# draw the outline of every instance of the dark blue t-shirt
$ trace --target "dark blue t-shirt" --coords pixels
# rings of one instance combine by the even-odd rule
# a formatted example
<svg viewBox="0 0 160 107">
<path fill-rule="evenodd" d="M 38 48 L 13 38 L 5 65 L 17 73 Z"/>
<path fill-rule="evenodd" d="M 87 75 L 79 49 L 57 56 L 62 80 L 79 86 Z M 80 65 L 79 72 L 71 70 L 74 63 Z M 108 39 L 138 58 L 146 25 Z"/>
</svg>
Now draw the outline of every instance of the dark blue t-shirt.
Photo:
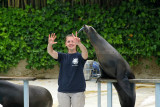
<svg viewBox="0 0 160 107">
<path fill-rule="evenodd" d="M 60 63 L 60 70 L 59 74 L 58 83 L 59 86 L 58 91 L 61 92 L 70 93 L 81 92 L 85 91 L 86 85 L 84 76 L 83 72 L 83 68 L 86 61 L 86 60 L 83 59 L 80 53 L 72 53 L 74 54 L 62 53 L 58 52 L 58 59 L 57 59 Z"/>
</svg>

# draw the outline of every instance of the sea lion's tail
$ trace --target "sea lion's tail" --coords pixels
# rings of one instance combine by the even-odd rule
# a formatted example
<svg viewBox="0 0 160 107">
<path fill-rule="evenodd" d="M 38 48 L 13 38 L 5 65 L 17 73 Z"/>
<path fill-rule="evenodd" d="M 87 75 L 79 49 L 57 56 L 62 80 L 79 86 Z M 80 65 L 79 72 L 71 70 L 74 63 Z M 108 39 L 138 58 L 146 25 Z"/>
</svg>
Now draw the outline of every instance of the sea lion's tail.
<svg viewBox="0 0 160 107">
<path fill-rule="evenodd" d="M 122 107 L 134 107 L 135 105 L 136 96 L 135 91 L 135 84 L 134 83 L 130 83 L 128 79 L 129 78 L 125 78 L 122 80 L 117 80 L 118 82 L 117 83 L 113 83 L 113 84 L 115 87 L 118 93 L 119 98 L 121 106 Z"/>
</svg>

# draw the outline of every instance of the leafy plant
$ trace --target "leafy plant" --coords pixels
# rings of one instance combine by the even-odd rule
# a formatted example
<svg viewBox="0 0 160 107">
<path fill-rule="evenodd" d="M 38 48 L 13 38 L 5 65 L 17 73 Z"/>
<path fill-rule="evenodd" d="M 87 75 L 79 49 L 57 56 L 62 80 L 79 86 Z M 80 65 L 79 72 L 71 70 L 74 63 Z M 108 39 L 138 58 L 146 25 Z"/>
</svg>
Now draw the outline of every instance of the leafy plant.
<svg viewBox="0 0 160 107">
<path fill-rule="evenodd" d="M 108 10 L 101 8 L 97 5 L 77 5 L 79 4 L 73 6 L 69 3 L 62 4 L 57 1 L 48 1 L 48 6 L 40 10 L 36 10 L 29 6 L 24 10 L 16 8 L 0 8 L 0 72 L 5 72 L 12 67 L 17 65 L 18 62 L 23 59 L 27 59 L 28 64 L 25 68 L 32 69 L 46 69 L 53 68 L 57 63 L 52 57 L 48 55 L 47 51 L 48 37 L 49 33 L 56 33 L 57 37 L 56 40 L 58 43 L 52 47 L 57 51 L 62 52 L 68 52 L 64 44 L 64 40 L 66 35 L 78 30 L 85 24 L 93 26 L 101 36 L 103 36 L 111 45 L 116 48 L 128 62 L 132 65 L 138 64 L 138 59 L 141 57 L 149 57 L 153 56 L 157 57 L 157 63 L 160 64 L 160 53 L 158 49 L 160 49 L 160 41 L 159 43 L 160 35 L 160 27 L 159 23 L 160 15 L 160 8 L 156 8 L 152 5 L 146 5 L 146 3 L 141 2 L 137 0 L 136 1 L 132 0 L 128 2 L 122 2 L 121 6 L 114 7 Z M 84 33 L 80 33 L 78 36 L 80 37 L 83 44 L 87 47 L 89 54 L 89 59 L 96 59 L 95 52 L 88 39 Z"/>
</svg>

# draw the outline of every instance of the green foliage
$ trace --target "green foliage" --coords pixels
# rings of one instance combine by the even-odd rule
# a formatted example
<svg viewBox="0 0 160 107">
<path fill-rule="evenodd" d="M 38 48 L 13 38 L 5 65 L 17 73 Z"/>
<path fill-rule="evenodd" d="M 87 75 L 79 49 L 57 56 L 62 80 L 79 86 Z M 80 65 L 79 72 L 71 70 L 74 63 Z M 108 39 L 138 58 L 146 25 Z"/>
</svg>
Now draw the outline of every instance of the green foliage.
<svg viewBox="0 0 160 107">
<path fill-rule="evenodd" d="M 25 10 L 14 8 L 0 8 L 0 72 L 6 72 L 10 68 L 17 65 L 18 62 L 23 59 L 27 59 L 28 64 L 25 68 L 32 69 L 47 69 L 52 68 L 57 63 L 47 52 L 48 37 L 49 33 L 56 33 L 57 37 L 56 40 L 58 43 L 52 47 L 59 52 L 67 52 L 64 42 L 65 35 L 69 34 L 78 30 L 85 24 L 93 26 L 101 36 L 102 36 L 114 47 L 115 47 L 130 64 L 130 65 L 137 64 L 139 57 L 147 57 L 154 56 L 158 58 L 156 63 L 160 63 L 160 53 L 158 49 L 160 49 L 160 44 L 159 40 L 160 36 L 160 27 L 159 23 L 160 15 L 160 8 L 156 8 L 155 10 L 153 6 L 147 6 L 140 2 L 132 0 L 128 3 L 124 2 L 123 1 L 121 6 L 117 7 L 107 10 L 100 8 L 96 5 L 84 5 L 86 6 L 74 5 L 72 8 L 69 3 L 61 4 L 57 2 L 52 0 L 48 1 L 48 6 L 40 10 L 36 10 L 28 6 Z M 96 59 L 95 56 L 94 50 L 90 43 L 85 34 L 81 33 L 78 36 L 80 37 L 83 44 L 87 47 L 89 54 L 89 59 Z"/>
</svg>

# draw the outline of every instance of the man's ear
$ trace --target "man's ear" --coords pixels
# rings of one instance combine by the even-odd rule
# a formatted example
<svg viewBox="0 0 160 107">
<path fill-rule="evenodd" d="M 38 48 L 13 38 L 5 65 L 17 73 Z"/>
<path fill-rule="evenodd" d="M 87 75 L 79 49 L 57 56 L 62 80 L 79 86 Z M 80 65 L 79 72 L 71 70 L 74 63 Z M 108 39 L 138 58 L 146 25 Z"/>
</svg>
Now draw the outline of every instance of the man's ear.
<svg viewBox="0 0 160 107">
<path fill-rule="evenodd" d="M 65 45 L 66 47 L 66 43 L 65 41 Z"/>
</svg>

